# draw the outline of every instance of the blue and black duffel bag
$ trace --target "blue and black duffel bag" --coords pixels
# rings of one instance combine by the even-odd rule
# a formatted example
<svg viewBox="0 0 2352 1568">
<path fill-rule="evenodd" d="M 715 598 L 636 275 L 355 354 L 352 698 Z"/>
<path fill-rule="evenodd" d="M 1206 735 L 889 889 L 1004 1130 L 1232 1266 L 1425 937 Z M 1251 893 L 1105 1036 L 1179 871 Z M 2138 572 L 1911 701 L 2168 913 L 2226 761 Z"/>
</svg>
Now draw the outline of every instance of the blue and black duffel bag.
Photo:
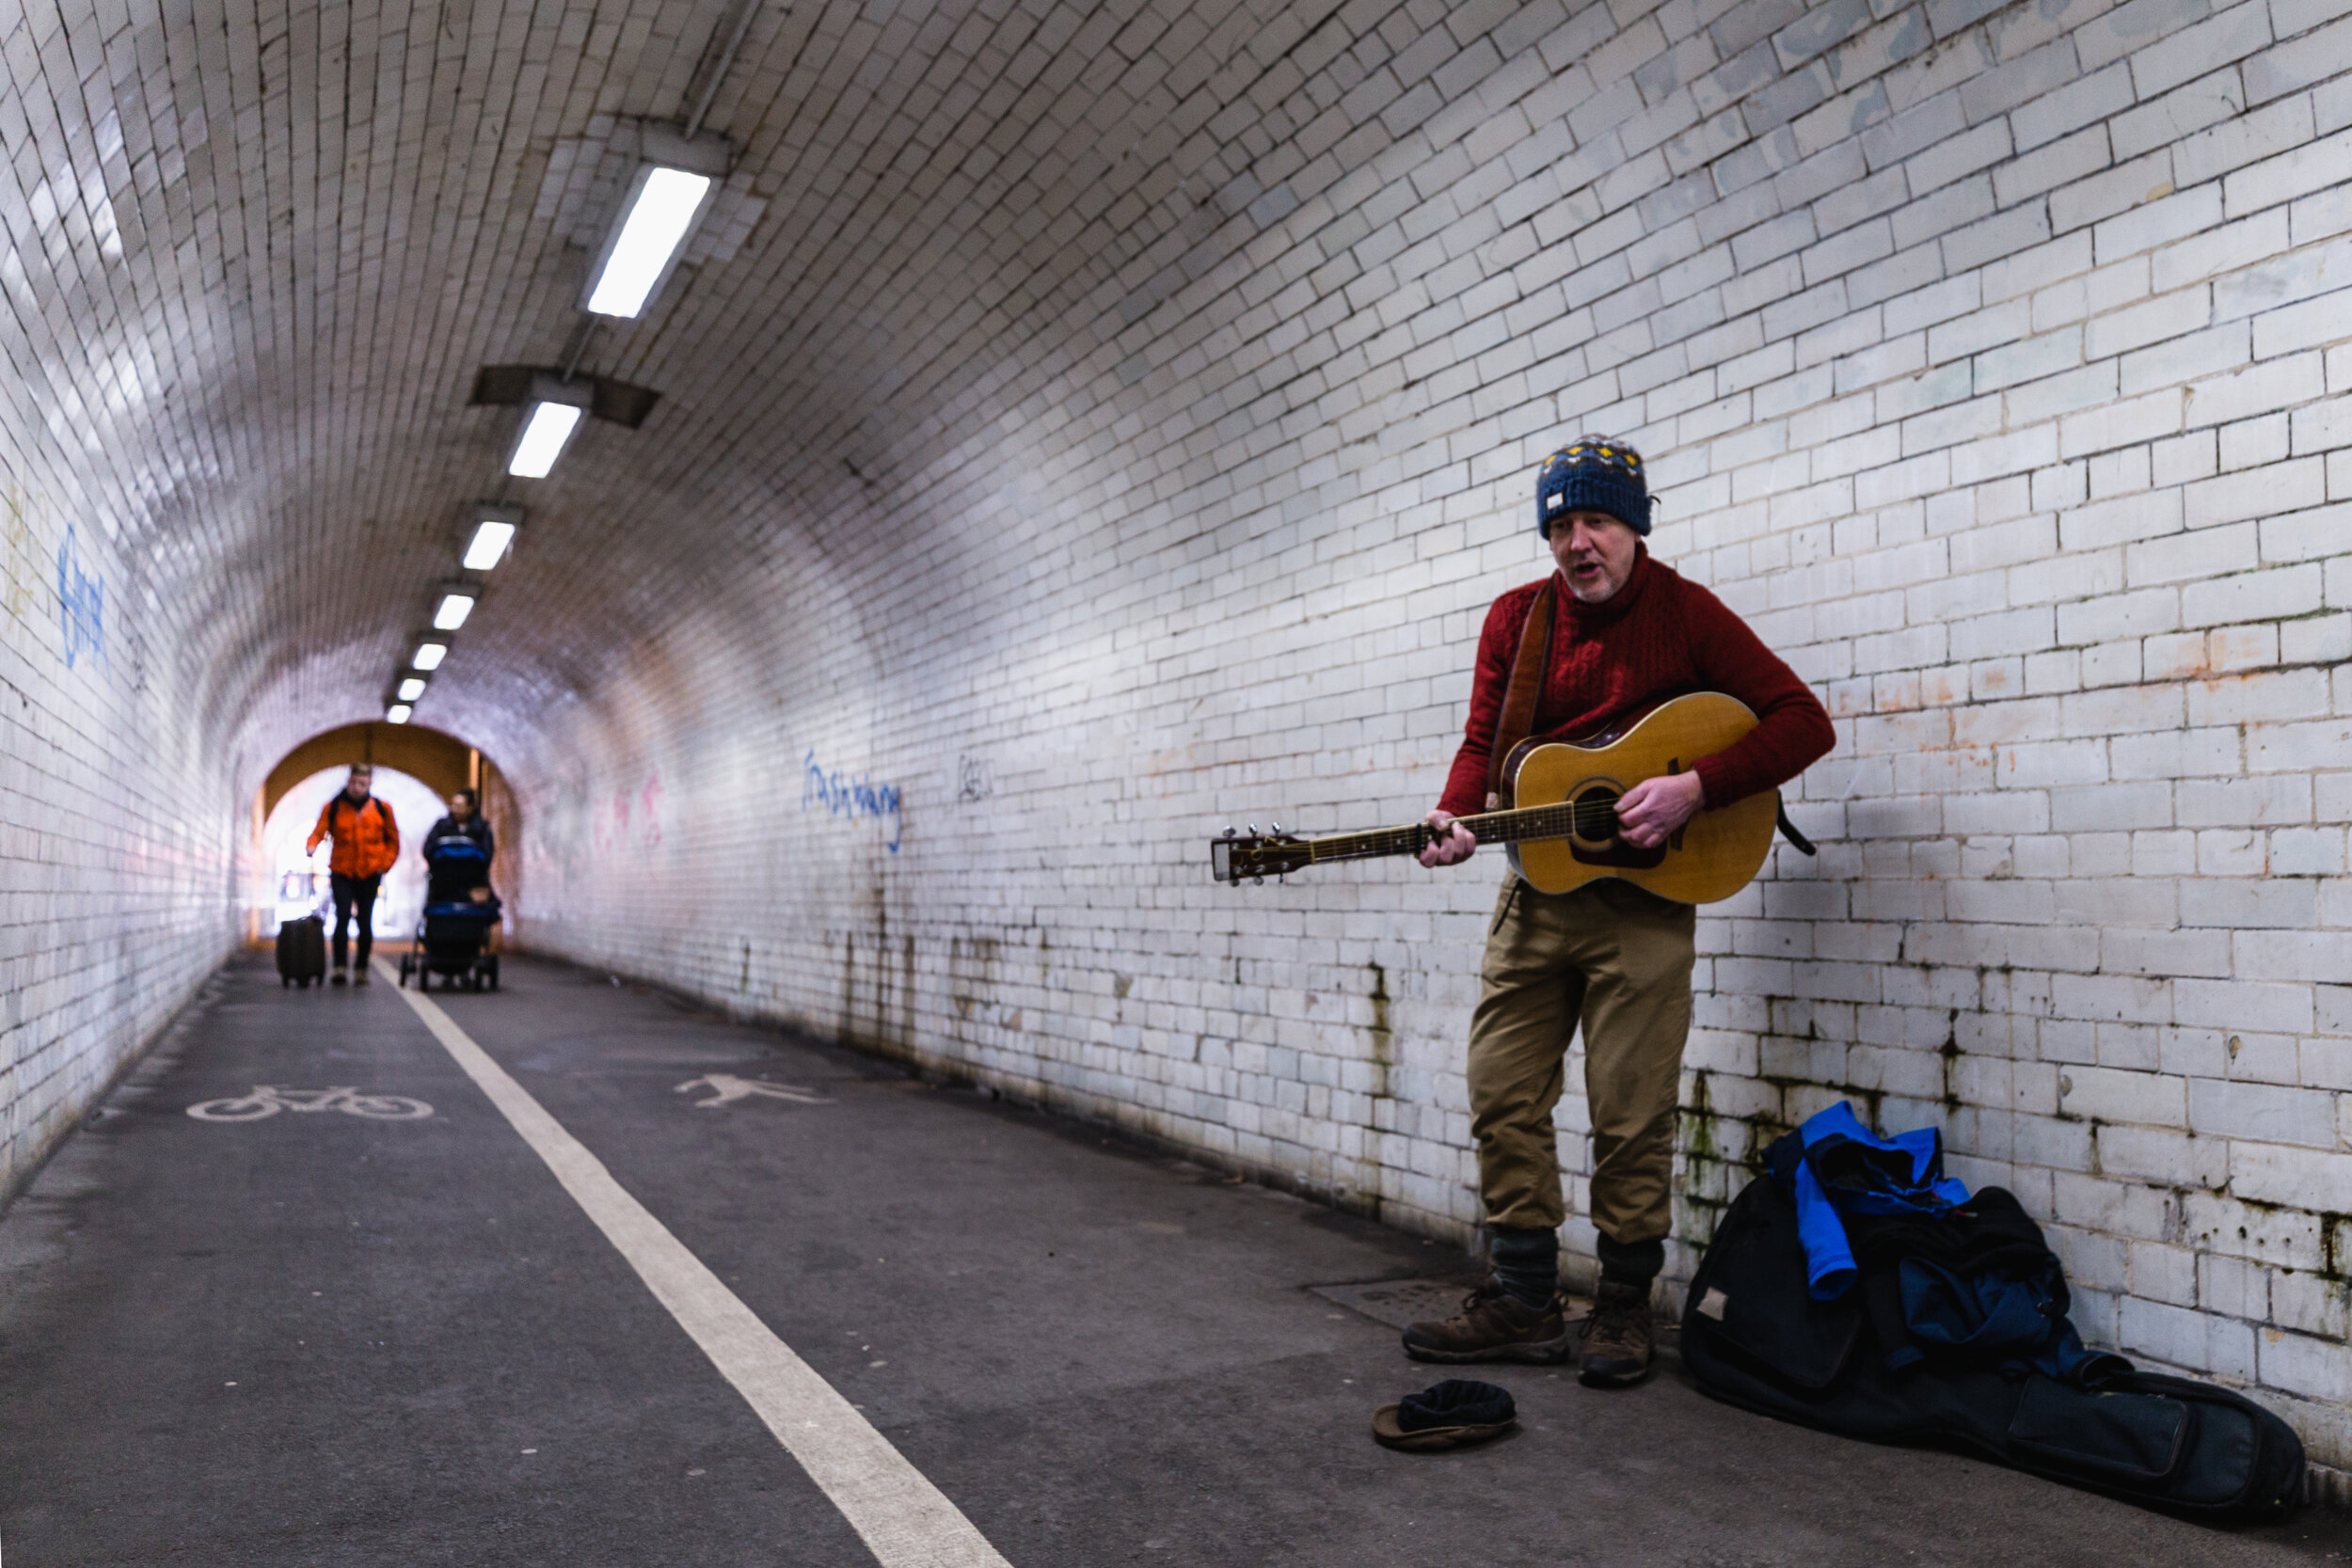
<svg viewBox="0 0 2352 1568">
<path fill-rule="evenodd" d="M 2004 1465 L 2180 1514 L 2218 1522 L 2275 1522 L 2293 1513 L 2303 1495 L 2305 1458 L 2299 1439 L 2278 1416 L 2230 1390 L 2186 1379 L 2136 1371 L 2122 1356 L 2086 1352 L 2065 1318 L 2067 1300 L 2058 1263 L 2010 1194 L 1990 1187 L 1964 1200 L 1895 1216 L 1885 1206 L 1853 1223 L 1854 1271 L 1825 1287 L 1820 1276 L 1822 1177 L 1850 1183 L 1858 1159 L 1884 1156 L 1831 1143 L 1800 1149 L 1785 1139 L 1767 1158 L 1781 1173 L 1753 1180 L 1725 1212 L 1691 1287 L 1681 1327 L 1681 1358 L 1706 1392 L 1744 1408 L 1820 1430 L 1876 1442 L 1958 1449 Z M 1800 1184 L 1793 1167 L 1808 1154 L 1816 1156 Z"/>
</svg>

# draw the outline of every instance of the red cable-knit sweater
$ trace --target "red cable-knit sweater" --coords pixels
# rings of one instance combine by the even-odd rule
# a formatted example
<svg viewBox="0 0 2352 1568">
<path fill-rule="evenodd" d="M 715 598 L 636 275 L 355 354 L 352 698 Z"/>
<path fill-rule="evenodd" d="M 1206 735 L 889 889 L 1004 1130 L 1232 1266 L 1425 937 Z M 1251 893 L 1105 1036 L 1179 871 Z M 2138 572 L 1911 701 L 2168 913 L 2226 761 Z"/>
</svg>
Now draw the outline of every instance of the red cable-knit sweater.
<svg viewBox="0 0 2352 1568">
<path fill-rule="evenodd" d="M 1600 606 L 1582 606 L 1558 582 L 1548 673 L 1534 720 L 1534 734 L 1569 739 L 1604 732 L 1642 707 L 1675 695 L 1710 689 L 1737 698 L 1758 715 L 1758 726 L 1726 751 L 1694 762 L 1708 806 L 1721 806 L 1790 780 L 1831 749 L 1836 738 L 1826 711 L 1805 684 L 1711 593 L 1649 558 L 1644 546 L 1624 588 Z M 1541 581 L 1506 591 L 1491 606 L 1481 635 L 1464 743 L 1454 763 L 1439 808 L 1460 816 L 1485 810 L 1492 743 L 1528 611 Z"/>
</svg>

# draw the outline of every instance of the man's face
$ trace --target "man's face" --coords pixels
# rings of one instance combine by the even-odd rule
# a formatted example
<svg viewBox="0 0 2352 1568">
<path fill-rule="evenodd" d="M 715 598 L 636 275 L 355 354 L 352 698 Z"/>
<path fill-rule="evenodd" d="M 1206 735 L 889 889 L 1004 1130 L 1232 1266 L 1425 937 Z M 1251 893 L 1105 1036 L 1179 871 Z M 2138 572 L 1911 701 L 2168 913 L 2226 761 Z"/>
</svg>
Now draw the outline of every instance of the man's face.
<svg viewBox="0 0 2352 1568">
<path fill-rule="evenodd" d="M 451 797 L 449 802 L 450 814 L 453 820 L 461 822 L 468 820 L 473 813 L 473 805 L 471 800 L 466 794 L 458 793 Z"/>
<path fill-rule="evenodd" d="M 372 779 L 372 769 L 356 768 L 350 773 L 345 791 L 355 800 L 365 800 L 370 793 Z"/>
<path fill-rule="evenodd" d="M 1581 603 L 1597 605 L 1608 601 L 1626 584 L 1637 557 L 1639 536 L 1630 527 L 1612 515 L 1594 511 L 1572 511 L 1551 521 L 1548 542 L 1573 596 Z"/>
</svg>

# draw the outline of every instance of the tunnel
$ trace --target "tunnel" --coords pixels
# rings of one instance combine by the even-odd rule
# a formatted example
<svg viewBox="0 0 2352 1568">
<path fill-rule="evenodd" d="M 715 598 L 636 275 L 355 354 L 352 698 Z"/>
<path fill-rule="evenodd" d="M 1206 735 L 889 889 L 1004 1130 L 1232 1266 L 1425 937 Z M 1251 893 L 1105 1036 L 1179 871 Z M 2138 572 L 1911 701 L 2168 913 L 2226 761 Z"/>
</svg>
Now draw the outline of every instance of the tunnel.
<svg viewBox="0 0 2352 1568">
<path fill-rule="evenodd" d="M 493 1539 L 585 1561 L 1419 1563 L 1436 1538 L 1499 1561 L 1629 1560 L 2261 1560 L 2352 1544 L 2352 18 L 2340 0 L 456 0 L 376 6 L 31 0 L 5 23 L 0 176 L 0 817 L 8 831 L 0 1141 L 0 1551 L 56 1562 L 468 1560 Z M 2123 1484 L 1812 1434 L 1705 1396 L 1712 1245 L 1841 1103 L 1873 1137 L 1932 1129 L 1946 1179 L 2015 1195 L 2087 1351 L 2247 1401 L 2300 1443 L 2299 1520 L 2225 1536 L 2095 1493 Z M 1590 839 L 1513 818 L 1502 754 L 1589 679 L 1628 758 L 1648 705 L 1723 690 L 1730 669 L 1786 673 L 1733 703 L 1795 760 L 1718 800 L 1737 736 L 1681 742 L 1561 808 Z M 1574 1336 L 1639 1331 L 1638 1386 L 1603 1392 L 1570 1348 L 1464 1370 L 1518 1401 L 1511 1436 L 1439 1459 L 1375 1443 L 1374 1414 L 1448 1373 L 1397 1341 L 1482 1291 Z M 1572 897 L 1616 964 L 1654 927 L 1680 1040 L 1629 1112 L 1596 990 L 1550 990 L 1520 1105 L 1497 1109 L 1505 949 Z M 307 832 L 361 762 L 398 824 L 367 958 L 310 989 L 279 984 L 279 932 L 332 900 Z M 496 992 L 417 991 L 429 828 L 461 789 L 494 829 Z M 1642 879 L 1713 844 L 1740 810 L 1747 860 L 1703 899 Z M 1436 806 L 1516 839 L 1437 866 Z M 1555 850 L 1582 893 L 1528 880 Z"/>
</svg>

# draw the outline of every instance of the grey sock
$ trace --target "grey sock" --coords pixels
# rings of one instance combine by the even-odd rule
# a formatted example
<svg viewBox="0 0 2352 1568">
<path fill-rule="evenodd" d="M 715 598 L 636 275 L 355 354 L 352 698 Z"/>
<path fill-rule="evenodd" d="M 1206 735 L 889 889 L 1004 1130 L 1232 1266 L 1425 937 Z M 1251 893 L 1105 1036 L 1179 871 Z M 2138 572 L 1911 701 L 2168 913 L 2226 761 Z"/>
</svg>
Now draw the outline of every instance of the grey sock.
<svg viewBox="0 0 2352 1568">
<path fill-rule="evenodd" d="M 1490 1230 L 1489 1255 L 1498 1282 L 1510 1296 L 1527 1306 L 1540 1309 L 1549 1307 L 1557 1290 L 1559 1243 L 1556 1231 L 1547 1228 L 1496 1227 Z"/>
</svg>

